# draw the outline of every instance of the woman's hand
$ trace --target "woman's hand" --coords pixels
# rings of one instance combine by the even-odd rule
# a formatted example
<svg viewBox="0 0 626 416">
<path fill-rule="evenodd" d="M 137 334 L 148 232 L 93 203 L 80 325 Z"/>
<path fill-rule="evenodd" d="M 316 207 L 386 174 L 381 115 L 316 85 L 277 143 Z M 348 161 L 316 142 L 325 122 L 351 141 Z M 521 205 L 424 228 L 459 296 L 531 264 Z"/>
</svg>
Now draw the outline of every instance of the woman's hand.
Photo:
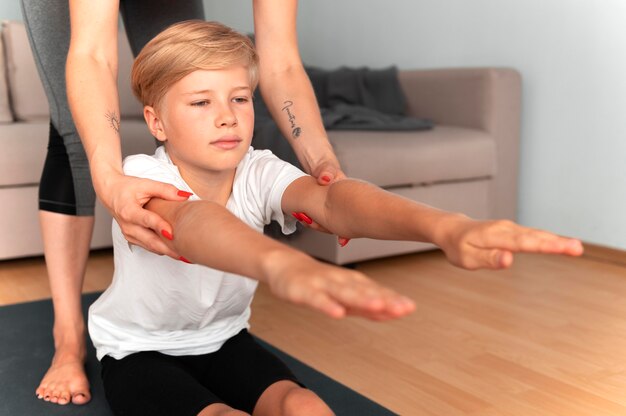
<svg viewBox="0 0 626 416">
<path fill-rule="evenodd" d="M 442 239 L 435 243 L 442 248 L 451 264 L 471 270 L 480 268 L 497 269 L 509 268 L 513 262 L 513 254 L 518 252 L 556 254 L 578 256 L 583 253 L 582 243 L 576 239 L 561 237 L 549 232 L 522 226 L 507 220 L 485 221 L 476 221 L 461 215 L 454 215 L 441 226 L 447 230 L 442 233 Z"/>
<path fill-rule="evenodd" d="M 346 178 L 346 176 L 341 169 L 338 161 L 334 155 L 330 157 L 326 158 L 316 164 L 309 162 L 309 165 L 311 169 L 310 174 L 317 179 L 317 182 L 321 185 L 329 185 L 336 181 L 341 180 Z"/>
<path fill-rule="evenodd" d="M 334 154 L 331 155 L 319 162 L 315 165 L 310 162 L 307 166 L 312 176 L 316 178 L 318 185 L 327 186 L 335 182 L 346 178 L 346 176 L 341 169 L 337 160 Z M 317 223 L 304 212 L 295 212 L 291 214 L 305 226 L 320 232 L 331 234 L 331 232 Z M 342 247 L 346 246 L 350 240 L 350 239 L 338 236 L 337 238 L 338 244 Z"/>
<path fill-rule="evenodd" d="M 173 251 L 160 239 L 159 234 L 171 240 L 174 234 L 170 225 L 158 215 L 144 208 L 145 204 L 152 198 L 156 197 L 167 200 L 178 201 L 187 200 L 191 194 L 187 192 L 178 190 L 175 186 L 151 180 L 122 175 L 118 175 L 110 180 L 106 189 L 101 189 L 99 195 L 110 212 L 118 223 L 125 237 L 130 244 L 138 245 L 157 254 L 166 255 L 178 260 L 179 255 Z"/>
<path fill-rule="evenodd" d="M 282 299 L 297 304 L 304 305 L 316 310 L 320 311 L 333 318 L 342 318 L 348 315 L 359 316 L 373 320 L 386 320 L 398 318 L 407 315 L 415 310 L 414 302 L 390 289 L 381 286 L 360 272 L 319 262 L 305 255 L 292 254 L 276 259 L 268 259 L 271 269 L 267 281 L 273 294 Z"/>
</svg>

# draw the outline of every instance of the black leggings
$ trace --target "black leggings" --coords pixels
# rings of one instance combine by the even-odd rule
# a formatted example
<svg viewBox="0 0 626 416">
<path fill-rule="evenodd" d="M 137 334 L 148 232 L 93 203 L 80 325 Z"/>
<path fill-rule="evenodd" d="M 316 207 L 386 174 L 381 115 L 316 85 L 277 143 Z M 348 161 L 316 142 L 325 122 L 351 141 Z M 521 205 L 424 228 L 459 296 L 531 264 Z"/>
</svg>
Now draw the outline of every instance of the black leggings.
<svg viewBox="0 0 626 416">
<path fill-rule="evenodd" d="M 87 159 L 72 119 L 66 95 L 65 72 L 65 63 L 70 41 L 69 4 L 68 0 L 21 0 L 23 14 L 34 58 L 48 99 L 51 120 L 48 153 L 40 182 L 39 207 L 42 210 L 71 215 L 94 215 L 95 196 Z M 204 19 L 203 0 L 120 0 L 120 10 L 133 54 L 137 54 L 148 41 L 165 28 L 176 22 L 192 19 Z"/>
<path fill-rule="evenodd" d="M 195 356 L 170 356 L 153 351 L 135 353 L 119 360 L 106 356 L 101 360 L 104 389 L 109 404 L 115 415 L 149 416 L 195 416 L 204 408 L 215 403 L 225 403 L 231 407 L 251 413 L 264 391 L 273 384 L 279 381 L 288 380 L 304 387 L 286 365 L 277 357 L 261 346 L 246 330 L 242 330 L 239 334 L 228 340 L 221 349 L 213 353 Z"/>
</svg>

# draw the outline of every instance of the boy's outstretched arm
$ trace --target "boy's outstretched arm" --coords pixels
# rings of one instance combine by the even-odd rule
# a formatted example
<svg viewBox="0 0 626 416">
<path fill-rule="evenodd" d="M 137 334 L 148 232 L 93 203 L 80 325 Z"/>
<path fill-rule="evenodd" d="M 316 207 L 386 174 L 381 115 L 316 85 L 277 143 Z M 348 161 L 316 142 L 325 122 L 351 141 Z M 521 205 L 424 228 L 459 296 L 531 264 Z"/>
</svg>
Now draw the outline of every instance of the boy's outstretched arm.
<svg viewBox="0 0 626 416">
<path fill-rule="evenodd" d="M 322 188 L 311 177 L 302 177 L 291 184 L 284 193 L 282 204 L 284 212 L 304 212 L 316 222 L 331 232 L 348 238 L 365 237 L 380 239 L 430 242 L 439 245 L 453 264 L 469 269 L 486 268 L 503 268 L 511 266 L 514 252 L 526 252 L 577 255 L 582 254 L 583 249 L 580 240 L 564 238 L 548 232 L 524 227 L 507 220 L 489 221 L 477 221 L 460 214 L 443 211 L 410 200 L 383 190 L 370 184 L 356 180 L 344 180 Z"/>
<path fill-rule="evenodd" d="M 379 285 L 359 272 L 322 263 L 305 254 L 261 234 L 240 220 L 221 205 L 208 201 L 174 202 L 154 198 L 145 207 L 157 213 L 172 225 L 174 232 L 173 239 L 164 239 L 167 245 L 193 263 L 200 264 L 228 272 L 250 277 L 268 284 L 273 294 L 284 300 L 305 305 L 323 312 L 332 317 L 338 318 L 348 315 L 359 315 L 370 319 L 381 320 L 401 317 L 413 311 L 416 307 L 411 300 Z"/>
</svg>

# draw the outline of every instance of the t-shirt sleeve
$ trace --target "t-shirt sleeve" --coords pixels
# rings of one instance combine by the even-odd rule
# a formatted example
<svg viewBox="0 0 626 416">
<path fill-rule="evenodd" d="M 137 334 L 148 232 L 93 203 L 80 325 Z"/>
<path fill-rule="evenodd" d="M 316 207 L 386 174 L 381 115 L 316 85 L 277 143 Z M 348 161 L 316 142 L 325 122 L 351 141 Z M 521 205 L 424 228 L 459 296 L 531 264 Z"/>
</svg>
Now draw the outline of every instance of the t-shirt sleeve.
<svg viewBox="0 0 626 416">
<path fill-rule="evenodd" d="M 248 214 L 255 216 L 255 220 L 267 225 L 273 220 L 279 223 L 284 234 L 290 234 L 295 231 L 297 221 L 290 215 L 283 215 L 281 204 L 284 191 L 292 182 L 306 174 L 296 167 L 280 159 L 267 150 L 254 150 L 249 153 L 249 159 L 242 173 L 245 186 L 241 189 L 245 194 L 243 196 Z"/>
<path fill-rule="evenodd" d="M 125 175 L 148 179 L 160 182 L 171 184 L 182 190 L 188 190 L 186 185 L 175 166 L 158 159 L 156 157 L 142 154 L 129 156 L 122 163 Z"/>
</svg>

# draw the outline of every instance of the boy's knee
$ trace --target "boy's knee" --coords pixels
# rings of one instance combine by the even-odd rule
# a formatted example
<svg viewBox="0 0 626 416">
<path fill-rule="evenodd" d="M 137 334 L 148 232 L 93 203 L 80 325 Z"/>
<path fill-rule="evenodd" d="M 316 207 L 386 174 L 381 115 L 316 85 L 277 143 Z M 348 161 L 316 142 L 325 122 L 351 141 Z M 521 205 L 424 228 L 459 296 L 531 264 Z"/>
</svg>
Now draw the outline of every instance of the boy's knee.
<svg viewBox="0 0 626 416">
<path fill-rule="evenodd" d="M 331 409 L 313 392 L 307 389 L 298 387 L 290 390 L 285 396 L 283 402 L 284 415 L 290 416 L 294 415 L 303 416 L 315 416 L 334 415 Z"/>
</svg>

